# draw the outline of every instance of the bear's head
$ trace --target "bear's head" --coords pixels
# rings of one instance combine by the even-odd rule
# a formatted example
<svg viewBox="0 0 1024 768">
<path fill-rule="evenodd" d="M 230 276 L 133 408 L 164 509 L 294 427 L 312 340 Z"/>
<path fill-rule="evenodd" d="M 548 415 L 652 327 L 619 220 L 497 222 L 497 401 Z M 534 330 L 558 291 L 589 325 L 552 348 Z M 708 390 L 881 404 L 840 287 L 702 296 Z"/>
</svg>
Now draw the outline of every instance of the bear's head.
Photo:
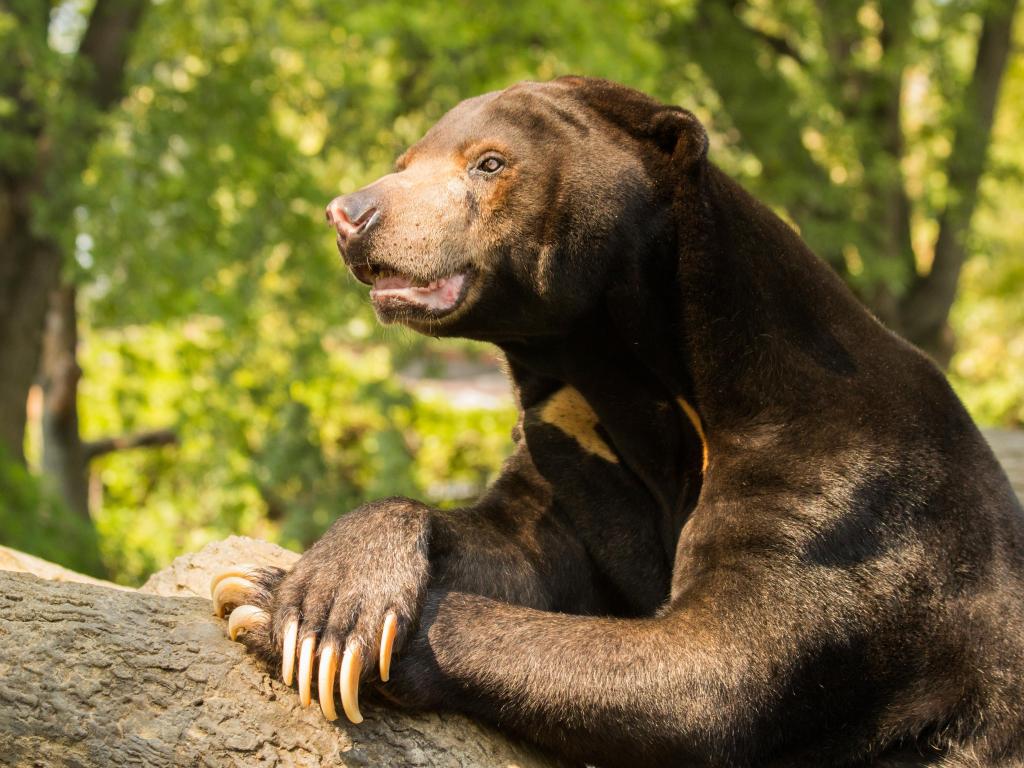
<svg viewBox="0 0 1024 768">
<path fill-rule="evenodd" d="M 706 156 L 706 134 L 696 119 L 686 110 L 664 105 L 632 89 L 602 80 L 571 77 L 544 83 L 524 83 L 464 101 L 449 112 L 397 161 L 394 172 L 358 191 L 332 200 L 326 215 L 337 230 L 339 249 L 356 278 L 372 287 L 369 295 L 382 322 L 400 322 L 424 333 L 499 340 L 554 334 L 567 328 L 599 300 L 622 266 L 659 249 L 671 248 L 675 235 L 671 212 L 678 187 L 696 175 Z"/>
</svg>

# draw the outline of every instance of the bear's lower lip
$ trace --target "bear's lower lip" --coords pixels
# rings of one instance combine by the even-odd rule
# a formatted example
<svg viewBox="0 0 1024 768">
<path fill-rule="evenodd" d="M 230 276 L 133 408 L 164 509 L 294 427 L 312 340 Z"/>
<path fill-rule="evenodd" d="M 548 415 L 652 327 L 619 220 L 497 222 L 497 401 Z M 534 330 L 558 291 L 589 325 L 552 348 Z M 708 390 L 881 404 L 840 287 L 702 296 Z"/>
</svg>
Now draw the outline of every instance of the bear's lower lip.
<svg viewBox="0 0 1024 768">
<path fill-rule="evenodd" d="M 417 285 L 409 278 L 395 275 L 375 278 L 370 294 L 371 300 L 376 304 L 399 302 L 437 312 L 444 312 L 454 308 L 461 297 L 466 276 L 463 272 L 448 277 L 436 279 L 425 285 Z"/>
</svg>

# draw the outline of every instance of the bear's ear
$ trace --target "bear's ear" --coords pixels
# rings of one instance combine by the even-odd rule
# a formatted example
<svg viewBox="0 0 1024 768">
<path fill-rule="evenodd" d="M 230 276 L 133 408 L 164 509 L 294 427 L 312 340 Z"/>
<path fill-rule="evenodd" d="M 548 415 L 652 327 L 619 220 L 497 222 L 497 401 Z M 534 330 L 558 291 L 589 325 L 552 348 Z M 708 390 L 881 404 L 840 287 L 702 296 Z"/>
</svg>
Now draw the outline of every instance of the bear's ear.
<svg viewBox="0 0 1024 768">
<path fill-rule="evenodd" d="M 671 156 L 671 164 L 679 172 L 688 172 L 704 161 L 706 157 L 708 142 L 707 134 L 698 119 L 690 112 L 679 107 L 665 105 L 634 89 L 602 79 L 567 76 L 554 81 L 567 89 L 570 94 L 602 117 L 638 139 L 652 141 L 656 148 Z"/>
<path fill-rule="evenodd" d="M 679 171 L 688 172 L 705 161 L 708 148 L 708 136 L 703 126 L 692 112 L 678 107 L 666 107 L 654 116 L 651 122 L 652 138 L 662 150 L 671 155 L 671 164 Z"/>
</svg>

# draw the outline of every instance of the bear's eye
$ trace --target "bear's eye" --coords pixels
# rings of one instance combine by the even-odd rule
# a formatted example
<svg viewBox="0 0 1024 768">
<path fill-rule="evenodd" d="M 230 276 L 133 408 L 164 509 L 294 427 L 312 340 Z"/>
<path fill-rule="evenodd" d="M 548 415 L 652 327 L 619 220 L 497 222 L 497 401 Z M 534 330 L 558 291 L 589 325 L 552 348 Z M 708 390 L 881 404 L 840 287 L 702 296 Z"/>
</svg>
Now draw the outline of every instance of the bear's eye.
<svg viewBox="0 0 1024 768">
<path fill-rule="evenodd" d="M 474 169 L 488 175 L 492 175 L 497 173 L 505 167 L 505 161 L 499 156 L 493 154 L 489 154 L 480 158 Z"/>
</svg>

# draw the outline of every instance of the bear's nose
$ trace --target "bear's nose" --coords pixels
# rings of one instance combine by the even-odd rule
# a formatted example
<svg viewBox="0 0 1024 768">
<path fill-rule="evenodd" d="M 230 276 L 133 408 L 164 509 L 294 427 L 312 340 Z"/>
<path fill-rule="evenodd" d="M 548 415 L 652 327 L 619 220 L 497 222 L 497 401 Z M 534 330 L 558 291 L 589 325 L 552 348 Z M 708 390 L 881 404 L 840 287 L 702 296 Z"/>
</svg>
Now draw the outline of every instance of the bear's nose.
<svg viewBox="0 0 1024 768">
<path fill-rule="evenodd" d="M 337 197 L 328 204 L 326 211 L 326 219 L 332 224 L 343 239 L 348 240 L 363 234 L 376 223 L 380 213 L 373 197 L 358 192 L 347 195 Z"/>
</svg>

